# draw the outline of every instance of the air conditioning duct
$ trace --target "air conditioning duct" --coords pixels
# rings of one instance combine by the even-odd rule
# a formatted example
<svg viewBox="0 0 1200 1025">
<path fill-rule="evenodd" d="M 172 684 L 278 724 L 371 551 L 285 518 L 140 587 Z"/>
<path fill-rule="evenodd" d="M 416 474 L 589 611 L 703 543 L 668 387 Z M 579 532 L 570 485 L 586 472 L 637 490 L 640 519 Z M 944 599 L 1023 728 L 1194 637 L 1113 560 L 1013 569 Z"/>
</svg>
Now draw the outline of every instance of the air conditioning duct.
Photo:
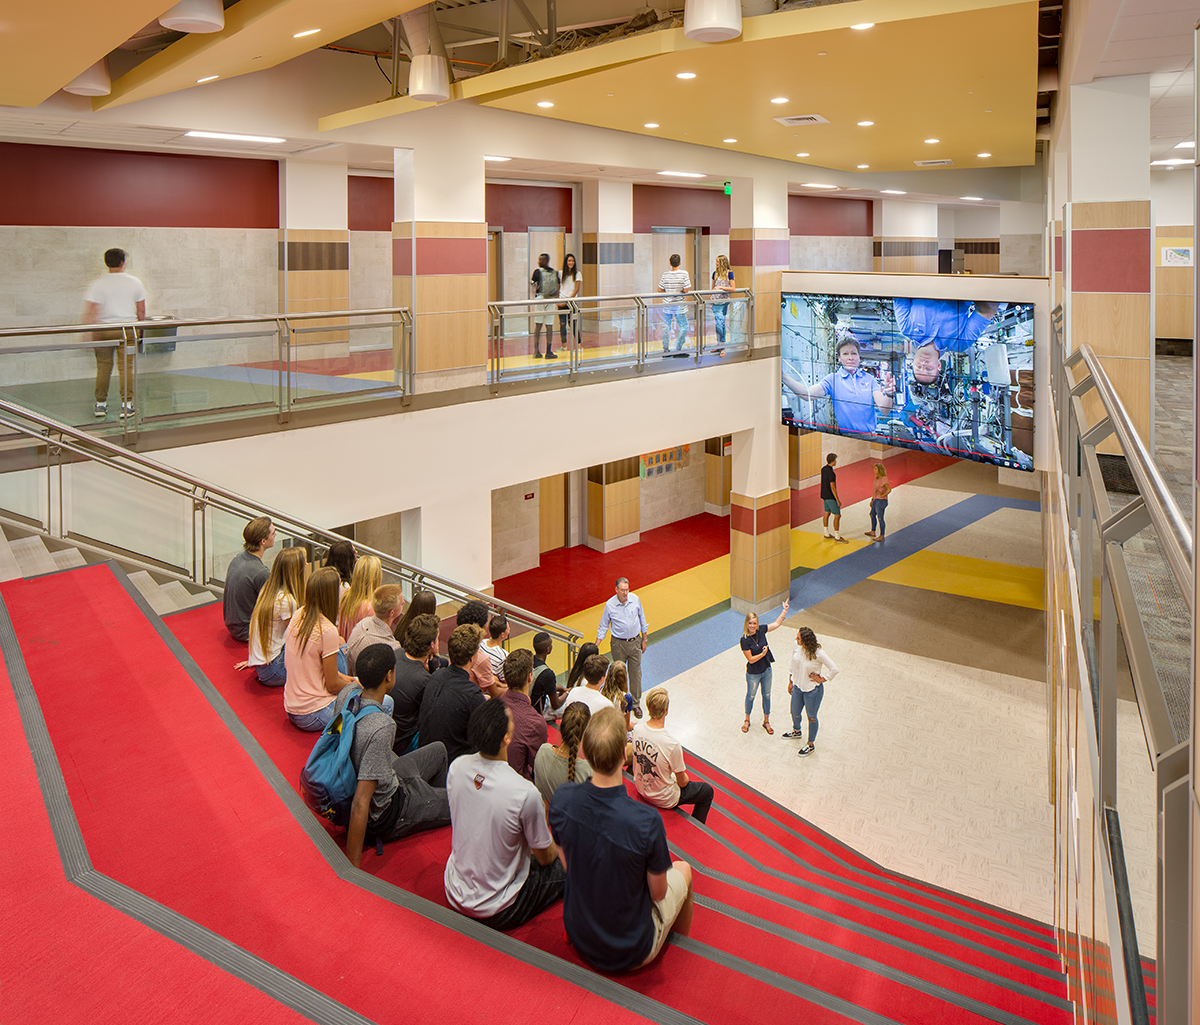
<svg viewBox="0 0 1200 1025">
<path fill-rule="evenodd" d="M 684 34 L 689 40 L 708 43 L 728 41 L 737 37 L 742 33 L 742 14 L 740 0 L 686 0 L 684 16 Z"/>
<path fill-rule="evenodd" d="M 450 85 L 452 78 L 449 63 L 432 3 L 413 11 L 401 14 L 400 19 L 412 53 L 412 61 L 409 72 L 408 93 L 410 98 L 432 102 L 441 102 L 450 99 Z"/>
<path fill-rule="evenodd" d="M 108 63 L 108 58 L 104 57 L 62 88 L 65 92 L 81 96 L 105 96 L 111 93 L 111 78 Z"/>
<path fill-rule="evenodd" d="M 197 34 L 220 32 L 226 23 L 222 0 L 182 0 L 158 18 L 160 26 L 169 30 Z"/>
</svg>

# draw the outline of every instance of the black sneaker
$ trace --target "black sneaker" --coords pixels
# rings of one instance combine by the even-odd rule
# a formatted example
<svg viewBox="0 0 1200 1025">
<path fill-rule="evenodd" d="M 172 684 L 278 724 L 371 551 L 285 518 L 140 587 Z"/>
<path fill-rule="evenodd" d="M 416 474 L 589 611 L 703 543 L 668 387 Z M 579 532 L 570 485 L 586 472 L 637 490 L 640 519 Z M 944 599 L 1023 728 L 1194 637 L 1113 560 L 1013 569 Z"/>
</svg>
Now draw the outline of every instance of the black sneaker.
<svg viewBox="0 0 1200 1025">
<path fill-rule="evenodd" d="M 813 744 L 809 743 L 804 747 L 798 750 L 798 755 L 802 756 L 806 756 L 814 752 L 815 748 Z"/>
<path fill-rule="evenodd" d="M 105 418 L 107 414 L 107 402 L 95 402 L 94 415 L 97 418 Z"/>
<path fill-rule="evenodd" d="M 539 349 L 533 354 L 533 358 L 538 359 L 543 358 L 543 355 Z"/>
<path fill-rule="evenodd" d="M 632 709 L 634 716 L 639 720 L 643 718 L 643 710 L 639 704 L 635 704 Z"/>
<path fill-rule="evenodd" d="M 803 739 L 803 732 L 799 730 L 794 730 L 785 732 L 781 735 L 785 739 Z"/>
<path fill-rule="evenodd" d="M 558 358 L 557 354 L 549 350 L 545 354 L 545 359 L 556 359 Z"/>
</svg>

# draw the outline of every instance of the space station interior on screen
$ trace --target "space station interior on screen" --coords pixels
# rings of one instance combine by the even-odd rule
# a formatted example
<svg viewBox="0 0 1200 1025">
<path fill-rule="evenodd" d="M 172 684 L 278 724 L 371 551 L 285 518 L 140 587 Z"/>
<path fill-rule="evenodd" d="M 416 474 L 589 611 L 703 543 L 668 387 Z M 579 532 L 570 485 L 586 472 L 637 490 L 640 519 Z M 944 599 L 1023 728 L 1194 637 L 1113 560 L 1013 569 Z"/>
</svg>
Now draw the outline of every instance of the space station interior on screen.
<svg viewBox="0 0 1200 1025">
<path fill-rule="evenodd" d="M 1034 405 L 1032 304 L 905 298 L 884 298 L 784 293 L 782 300 L 782 418 L 786 424 L 1028 470 L 1033 470 Z"/>
</svg>

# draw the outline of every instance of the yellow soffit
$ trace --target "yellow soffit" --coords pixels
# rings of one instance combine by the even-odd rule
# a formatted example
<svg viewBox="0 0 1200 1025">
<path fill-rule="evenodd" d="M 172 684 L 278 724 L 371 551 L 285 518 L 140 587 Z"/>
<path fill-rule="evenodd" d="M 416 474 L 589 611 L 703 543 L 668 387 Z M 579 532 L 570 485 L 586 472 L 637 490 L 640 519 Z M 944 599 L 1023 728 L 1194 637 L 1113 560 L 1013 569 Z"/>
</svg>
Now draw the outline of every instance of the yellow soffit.
<svg viewBox="0 0 1200 1025">
<path fill-rule="evenodd" d="M 5 4 L 0 20 L 0 105 L 23 107 L 37 106 L 132 36 L 165 11 L 164 0 L 130 0 L 117 4 L 78 0 L 19 4 L 14 0 Z"/>
<path fill-rule="evenodd" d="M 226 25 L 220 33 L 190 34 L 143 62 L 114 82 L 110 96 L 94 98 L 92 107 L 96 110 L 187 89 L 212 76 L 222 80 L 270 68 L 348 35 L 425 5 L 426 0 L 315 0 L 242 0 L 226 10 Z M 293 35 L 313 29 L 320 31 L 297 39 Z M 151 18 L 163 12 L 159 8 Z"/>
</svg>

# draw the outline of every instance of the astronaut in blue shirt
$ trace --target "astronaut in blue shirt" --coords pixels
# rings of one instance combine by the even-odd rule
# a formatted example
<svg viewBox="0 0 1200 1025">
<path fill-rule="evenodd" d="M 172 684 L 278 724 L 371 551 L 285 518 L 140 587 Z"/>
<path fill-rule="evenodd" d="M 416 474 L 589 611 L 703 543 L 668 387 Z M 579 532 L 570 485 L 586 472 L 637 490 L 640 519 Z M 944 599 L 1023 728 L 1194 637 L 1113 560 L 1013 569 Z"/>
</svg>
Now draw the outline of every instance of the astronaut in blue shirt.
<svg viewBox="0 0 1200 1025">
<path fill-rule="evenodd" d="M 928 344 L 935 345 L 939 352 L 965 352 L 972 347 L 992 321 L 999 309 L 999 303 L 977 301 L 973 304 L 953 300 L 894 298 L 893 309 L 898 329 L 911 343 L 914 350 Z"/>
<path fill-rule="evenodd" d="M 839 431 L 870 434 L 876 432 L 876 407 L 885 414 L 891 409 L 896 381 L 887 373 L 882 386 L 874 375 L 860 368 L 861 355 L 858 341 L 847 332 L 839 339 L 837 352 L 840 369 L 826 376 L 819 382 L 809 385 L 792 376 L 785 367 L 783 374 L 783 384 L 799 396 L 810 400 L 828 396 L 831 400 Z"/>
</svg>

